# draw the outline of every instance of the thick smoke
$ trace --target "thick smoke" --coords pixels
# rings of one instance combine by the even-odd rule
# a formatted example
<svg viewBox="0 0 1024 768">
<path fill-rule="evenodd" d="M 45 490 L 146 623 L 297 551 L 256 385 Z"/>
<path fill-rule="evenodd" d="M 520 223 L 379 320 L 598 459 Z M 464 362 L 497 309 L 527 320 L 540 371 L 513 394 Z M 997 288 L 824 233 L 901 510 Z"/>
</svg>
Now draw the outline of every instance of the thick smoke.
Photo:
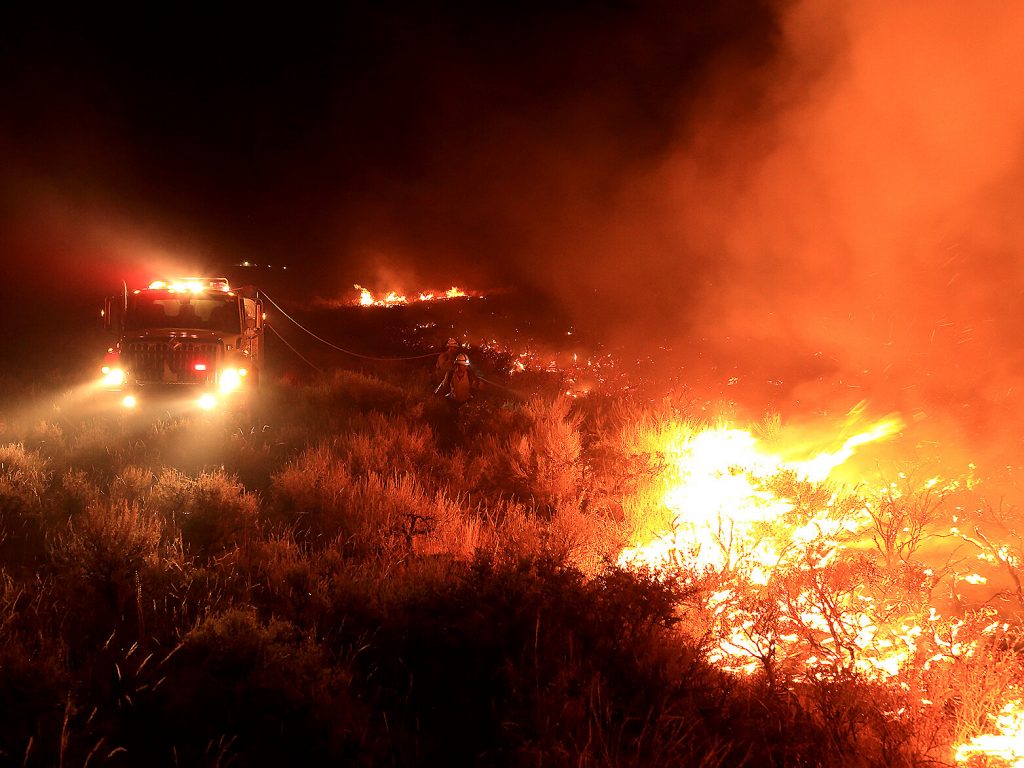
<svg viewBox="0 0 1024 768">
<path fill-rule="evenodd" d="M 1022 143 L 1024 135 L 1024 93 L 1014 85 L 1024 79 L 1024 8 L 1015 3 L 991 3 L 982 10 L 954 2 L 815 2 L 787 7 L 772 58 L 767 63 L 726 49 L 713 61 L 678 125 L 675 142 L 657 166 L 625 179 L 600 209 L 589 211 L 579 227 L 540 233 L 540 242 L 552 234 L 561 252 L 540 269 L 554 290 L 584 314 L 609 316 L 621 330 L 618 340 L 649 339 L 673 349 L 660 358 L 738 382 L 735 390 L 778 407 L 842 408 L 867 397 L 916 419 L 952 416 L 971 436 L 984 439 L 1019 425 L 1012 414 L 1022 383 L 1019 327 Z"/>
<path fill-rule="evenodd" d="M 984 434 L 1004 423 L 1021 381 L 1017 303 L 1021 291 L 1018 211 L 1024 112 L 1024 94 L 1012 86 L 1024 76 L 1024 53 L 1016 41 L 1024 28 L 1024 9 L 1013 3 L 993 3 L 981 13 L 954 2 L 858 3 L 835 5 L 807 2 L 793 8 L 785 19 L 783 52 L 765 84 L 769 113 L 736 121 L 714 105 L 723 98 L 711 83 L 708 114 L 696 130 L 698 141 L 683 145 L 658 180 L 674 187 L 687 247 L 719 253 L 717 276 L 693 315 L 702 333 L 723 343 L 750 338 L 776 355 L 824 360 L 833 371 L 808 369 L 831 383 L 839 380 L 915 415 L 955 414 L 970 429 Z M 815 396 L 803 384 L 792 395 Z M 745 151 L 754 143 L 762 152 L 757 158 Z"/>
</svg>

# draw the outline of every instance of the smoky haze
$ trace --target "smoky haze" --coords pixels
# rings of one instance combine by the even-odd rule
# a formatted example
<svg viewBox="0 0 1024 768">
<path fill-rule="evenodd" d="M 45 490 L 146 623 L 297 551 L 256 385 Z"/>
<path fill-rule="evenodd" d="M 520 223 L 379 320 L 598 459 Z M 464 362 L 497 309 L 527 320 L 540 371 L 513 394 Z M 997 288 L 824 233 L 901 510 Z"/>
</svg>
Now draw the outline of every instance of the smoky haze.
<svg viewBox="0 0 1024 768">
<path fill-rule="evenodd" d="M 737 397 L 785 409 L 840 410 L 864 398 L 902 412 L 908 420 L 950 420 L 975 442 L 1019 443 L 1018 393 L 1021 389 L 1019 220 L 1024 119 L 1024 49 L 1017 43 L 1024 28 L 1024 8 L 1015 3 L 987 3 L 983 11 L 953 2 L 802 2 L 783 8 L 769 58 L 752 55 L 758 48 L 723 48 L 713 56 L 679 115 L 672 141 L 647 167 L 631 166 L 605 200 L 585 199 L 592 207 L 577 221 L 569 216 L 533 231 L 530 249 L 543 254 L 531 272 L 582 316 L 607 319 L 626 348 L 656 349 L 656 363 L 731 382 Z"/>
<path fill-rule="evenodd" d="M 540 4 L 504 9 L 339 6 L 321 18 L 213 11 L 203 17 L 5 18 L 0 80 L 5 93 L 0 138 L 4 282 L 95 298 L 159 272 L 204 271 L 241 260 L 288 265 L 323 299 L 346 295 L 357 282 L 375 289 L 510 288 L 539 293 L 629 357 L 648 360 L 664 375 L 703 377 L 753 404 L 826 410 L 871 397 L 916 419 L 946 414 L 979 434 L 1005 425 L 1022 373 L 1018 334 L 1021 143 L 1024 125 L 1024 9 L 1015 3 L 810 1 L 785 3 Z M 27 326 L 32 316 L 12 297 L 6 307 Z"/>
<path fill-rule="evenodd" d="M 699 118 L 651 183 L 663 190 L 664 220 L 679 212 L 673 231 L 683 252 L 703 255 L 716 266 L 688 321 L 726 357 L 750 347 L 768 352 L 755 372 L 804 404 L 835 397 L 835 389 L 822 393 L 819 381 L 839 382 L 900 409 L 910 418 L 949 413 L 971 430 L 991 437 L 1011 417 L 1020 381 L 1020 335 L 1016 306 L 1021 292 L 1018 220 L 1024 97 L 1014 85 L 1024 77 L 1024 53 L 1016 41 L 1024 26 L 1024 9 L 1013 3 L 987 4 L 983 13 L 956 3 L 805 3 L 787 10 L 779 54 L 763 75 L 762 110 L 745 113 L 723 80 L 711 80 Z M 686 282 L 686 267 L 671 272 L 672 279 Z"/>
</svg>

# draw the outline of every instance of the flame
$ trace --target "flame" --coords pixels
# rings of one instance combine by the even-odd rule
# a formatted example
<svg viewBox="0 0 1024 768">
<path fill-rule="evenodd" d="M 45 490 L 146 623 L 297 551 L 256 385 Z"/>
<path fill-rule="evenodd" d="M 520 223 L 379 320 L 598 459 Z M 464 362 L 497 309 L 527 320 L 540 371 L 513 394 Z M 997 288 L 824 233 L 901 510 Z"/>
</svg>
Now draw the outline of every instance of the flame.
<svg viewBox="0 0 1024 768">
<path fill-rule="evenodd" d="M 851 457 L 857 447 L 895 435 L 903 425 L 897 416 L 890 416 L 849 438 L 837 450 L 820 452 L 805 460 L 787 461 L 780 456 L 764 449 L 750 432 L 725 426 L 708 429 L 692 434 L 675 434 L 663 449 L 670 463 L 662 503 L 676 514 L 672 530 L 658 535 L 653 542 L 625 550 L 620 557 L 620 563 L 655 567 L 666 562 L 672 550 L 686 551 L 697 556 L 699 565 L 719 569 L 736 568 L 738 552 L 755 538 L 755 525 L 780 522 L 783 516 L 794 509 L 793 501 L 778 496 L 767 487 L 771 479 L 788 473 L 800 480 L 819 482 L 828 478 L 831 471 Z M 834 535 L 851 524 L 830 519 L 827 507 L 820 515 L 792 528 L 790 542 L 806 544 L 824 535 Z M 771 568 L 778 563 L 781 554 L 762 541 L 743 555 L 754 559 L 751 574 L 758 583 L 764 583 Z"/>
<path fill-rule="evenodd" d="M 1001 657 L 1013 682 L 996 688 L 999 711 L 988 715 L 989 731 L 948 746 L 956 765 L 1024 768 L 1024 673 L 1014 650 L 1020 634 L 989 605 L 963 611 L 962 616 L 946 617 L 929 602 L 938 577 L 922 563 L 898 555 L 886 561 L 885 534 L 906 535 L 914 523 L 904 518 L 882 519 L 886 509 L 906 499 L 893 483 L 847 492 L 834 486 L 833 473 L 857 452 L 901 432 L 904 424 L 895 414 L 864 425 L 864 405 L 855 408 L 835 439 L 818 441 L 813 450 L 787 450 L 784 429 L 772 430 L 772 451 L 754 433 L 727 424 L 706 428 L 672 422 L 648 433 L 664 459 L 660 506 L 673 517 L 667 529 L 640 536 L 640 542 L 621 551 L 618 564 L 701 586 L 680 609 L 688 618 L 685 630 L 707 642 L 707 659 L 732 674 L 780 676 L 794 684 L 848 672 L 885 685 L 905 702 L 886 715 L 899 719 L 912 711 L 952 714 L 975 735 L 970 707 L 960 714 L 959 688 L 944 689 L 945 682 L 973 668 L 988 668 Z M 907 489 L 913 494 L 953 491 L 971 484 L 931 477 Z M 977 559 L 1006 567 L 1010 549 L 979 534 L 990 549 Z M 984 584 L 985 576 L 968 571 L 953 576 L 963 584 Z M 949 536 L 970 542 L 950 524 Z"/>
<path fill-rule="evenodd" d="M 356 283 L 354 287 L 360 294 L 358 300 L 358 304 L 362 306 L 393 306 L 407 304 L 408 300 L 406 296 L 394 291 L 390 291 L 381 298 L 376 298 L 372 292 Z"/>
<path fill-rule="evenodd" d="M 677 424 L 662 445 L 667 462 L 661 504 L 674 515 L 671 527 L 620 553 L 620 566 L 666 572 L 681 565 L 696 573 L 713 574 L 720 587 L 704 606 L 717 625 L 720 640 L 708 658 L 731 672 L 752 674 L 768 662 L 788 655 L 801 660 L 807 674 L 826 668 L 848 668 L 877 679 L 894 676 L 916 653 L 927 623 L 912 615 L 876 620 L 884 596 L 872 594 L 844 571 L 838 557 L 872 521 L 868 505 L 852 506 L 833 490 L 813 504 L 797 503 L 795 496 L 822 482 L 861 447 L 896 435 L 904 424 L 894 415 L 873 422 L 833 448 L 826 446 L 800 458 L 789 459 L 764 447 L 751 432 L 726 425 L 699 430 Z M 833 591 L 824 602 L 822 583 L 828 579 Z M 774 631 L 762 631 L 769 615 Z M 773 597 L 751 599 L 761 591 Z"/>
<path fill-rule="evenodd" d="M 866 430 L 847 439 L 838 450 L 831 452 L 824 452 L 812 458 L 792 465 L 802 479 L 819 482 L 826 481 L 834 469 L 852 457 L 858 447 L 893 436 L 903 428 L 902 420 L 896 416 L 891 416 L 878 421 Z"/>
<path fill-rule="evenodd" d="M 1021 700 L 1013 700 L 1006 703 L 999 714 L 987 716 L 994 722 L 996 733 L 978 735 L 969 742 L 955 746 L 955 759 L 958 763 L 968 761 L 975 757 L 992 757 L 1000 761 L 998 764 L 1014 768 L 1024 768 L 1024 710 Z"/>
<path fill-rule="evenodd" d="M 440 301 L 468 297 L 480 297 L 485 295 L 481 292 L 473 291 L 468 292 L 455 286 L 443 291 L 437 291 L 429 290 L 420 292 L 410 299 L 406 294 L 393 290 L 383 294 L 375 294 L 371 291 L 355 283 L 354 287 L 360 294 L 356 301 L 358 305 L 366 307 L 375 306 L 381 307 L 398 306 L 416 302 Z"/>
</svg>

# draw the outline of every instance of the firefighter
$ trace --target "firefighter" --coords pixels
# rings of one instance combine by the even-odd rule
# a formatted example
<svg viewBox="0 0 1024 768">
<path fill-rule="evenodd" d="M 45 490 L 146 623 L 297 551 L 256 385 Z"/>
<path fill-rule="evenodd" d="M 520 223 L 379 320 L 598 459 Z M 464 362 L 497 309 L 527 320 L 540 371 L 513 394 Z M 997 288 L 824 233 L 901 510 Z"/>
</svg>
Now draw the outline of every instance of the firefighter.
<svg viewBox="0 0 1024 768">
<path fill-rule="evenodd" d="M 439 421 L 436 428 L 439 441 L 439 447 L 443 450 L 450 450 L 462 442 L 466 428 L 465 421 L 471 413 L 463 407 L 473 396 L 480 387 L 481 381 L 471 368 L 468 356 L 464 353 L 460 353 L 454 358 L 454 363 L 435 392 L 444 395 L 446 406 L 444 414 L 438 413 Z"/>
<path fill-rule="evenodd" d="M 436 370 L 445 377 L 453 368 L 458 351 L 459 344 L 455 338 L 448 338 L 446 349 L 438 357 L 436 363 Z"/>
<path fill-rule="evenodd" d="M 468 355 L 460 353 L 454 358 L 454 364 L 445 377 L 437 391 L 444 394 L 445 398 L 452 406 L 457 407 L 469 401 L 480 387 L 479 377 L 471 370 Z"/>
</svg>

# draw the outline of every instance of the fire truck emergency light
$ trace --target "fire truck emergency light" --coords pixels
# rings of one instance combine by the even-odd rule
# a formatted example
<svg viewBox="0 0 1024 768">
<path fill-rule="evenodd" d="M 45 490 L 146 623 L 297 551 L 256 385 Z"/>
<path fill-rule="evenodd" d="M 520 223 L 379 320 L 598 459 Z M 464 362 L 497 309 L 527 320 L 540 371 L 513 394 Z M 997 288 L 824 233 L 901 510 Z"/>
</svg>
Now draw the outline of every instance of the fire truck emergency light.
<svg viewBox="0 0 1024 768">
<path fill-rule="evenodd" d="M 183 292 L 200 293 L 207 290 L 229 291 L 230 287 L 227 278 L 210 278 L 184 277 L 171 280 L 154 280 L 148 285 L 149 289 L 158 290 L 167 290 L 173 292 Z"/>
</svg>

